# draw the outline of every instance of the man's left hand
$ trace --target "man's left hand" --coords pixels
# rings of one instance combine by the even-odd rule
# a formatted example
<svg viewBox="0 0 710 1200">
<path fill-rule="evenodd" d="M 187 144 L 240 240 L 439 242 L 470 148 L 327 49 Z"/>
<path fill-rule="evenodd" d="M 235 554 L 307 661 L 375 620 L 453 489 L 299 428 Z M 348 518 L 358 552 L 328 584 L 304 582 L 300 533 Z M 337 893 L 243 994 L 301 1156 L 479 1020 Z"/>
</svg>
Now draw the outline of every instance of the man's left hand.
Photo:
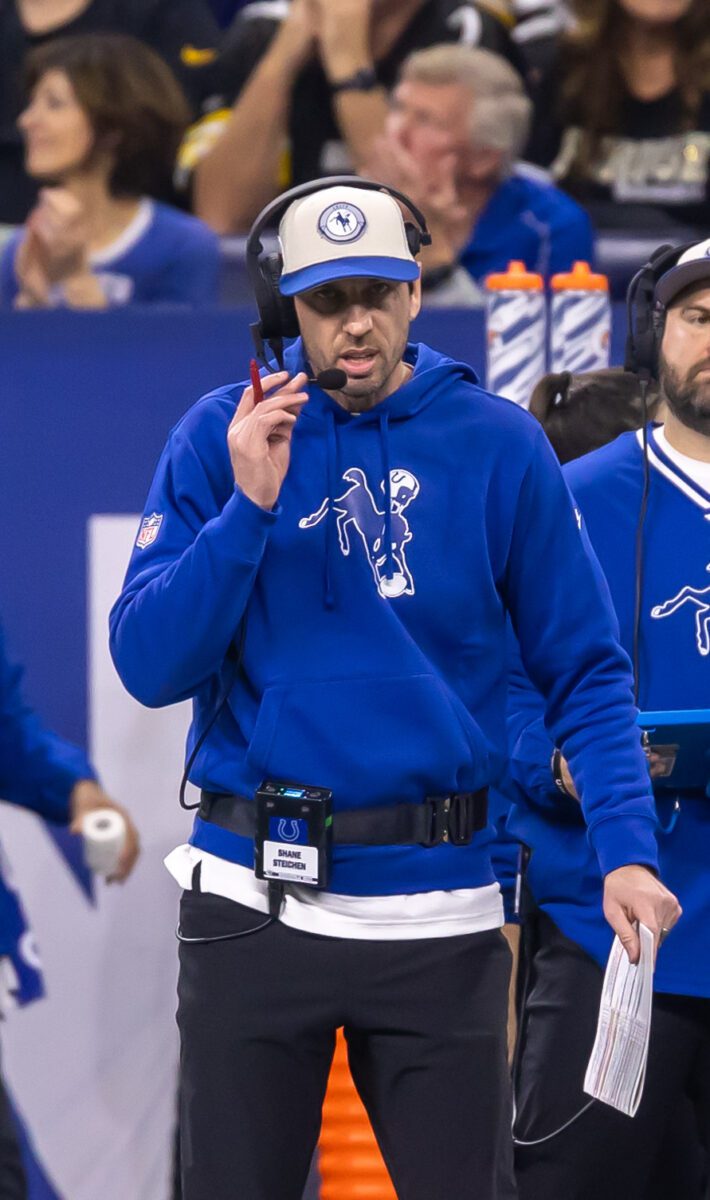
<svg viewBox="0 0 710 1200">
<path fill-rule="evenodd" d="M 123 882 L 131 872 L 139 855 L 140 849 L 138 832 L 127 810 L 112 800 L 95 781 L 88 779 L 77 782 L 70 795 L 70 833 L 81 834 L 83 819 L 89 812 L 105 809 L 110 809 L 119 813 L 126 822 L 126 841 L 115 872 L 107 878 L 107 882 Z"/>
<path fill-rule="evenodd" d="M 648 868 L 640 865 L 626 865 L 611 872 L 604 878 L 604 896 L 603 901 L 604 915 L 624 947 L 631 963 L 637 963 L 640 955 L 640 941 L 636 923 L 641 922 L 653 933 L 656 950 L 663 936 L 673 928 L 683 911 L 677 899 Z"/>
</svg>

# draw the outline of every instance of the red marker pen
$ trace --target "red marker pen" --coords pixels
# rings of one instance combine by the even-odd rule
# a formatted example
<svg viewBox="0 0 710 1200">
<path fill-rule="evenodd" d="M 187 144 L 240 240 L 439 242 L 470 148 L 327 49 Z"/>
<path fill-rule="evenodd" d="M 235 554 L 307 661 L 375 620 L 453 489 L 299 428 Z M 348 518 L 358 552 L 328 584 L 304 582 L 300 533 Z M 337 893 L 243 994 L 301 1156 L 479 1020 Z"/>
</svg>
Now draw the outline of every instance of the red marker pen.
<svg viewBox="0 0 710 1200">
<path fill-rule="evenodd" d="M 255 404 L 259 404 L 264 399 L 264 395 L 257 363 L 255 359 L 251 359 L 250 364 L 250 378 Z"/>
</svg>

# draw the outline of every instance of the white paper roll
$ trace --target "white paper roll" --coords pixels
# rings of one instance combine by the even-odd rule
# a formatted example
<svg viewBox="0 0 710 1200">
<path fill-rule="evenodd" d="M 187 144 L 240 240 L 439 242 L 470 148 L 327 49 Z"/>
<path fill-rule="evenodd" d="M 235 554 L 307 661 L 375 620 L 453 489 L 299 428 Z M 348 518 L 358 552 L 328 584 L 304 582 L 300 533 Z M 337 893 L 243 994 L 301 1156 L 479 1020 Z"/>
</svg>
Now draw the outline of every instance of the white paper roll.
<svg viewBox="0 0 710 1200">
<path fill-rule="evenodd" d="M 107 876 L 112 874 L 115 870 L 126 840 L 126 823 L 124 817 L 116 811 L 108 808 L 90 812 L 85 817 L 82 824 L 82 833 L 84 841 L 84 856 L 86 864 L 93 872 Z"/>
</svg>

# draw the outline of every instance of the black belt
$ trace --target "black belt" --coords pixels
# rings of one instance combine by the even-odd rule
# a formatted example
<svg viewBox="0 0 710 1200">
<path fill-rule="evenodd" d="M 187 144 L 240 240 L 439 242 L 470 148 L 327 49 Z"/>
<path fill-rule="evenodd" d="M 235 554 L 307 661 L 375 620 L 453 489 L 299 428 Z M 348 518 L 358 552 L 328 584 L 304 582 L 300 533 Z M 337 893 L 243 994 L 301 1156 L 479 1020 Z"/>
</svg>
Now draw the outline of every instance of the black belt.
<svg viewBox="0 0 710 1200">
<path fill-rule="evenodd" d="M 488 788 L 476 792 L 456 793 L 426 798 L 424 802 L 337 811 L 333 817 L 333 842 L 339 844 L 388 845 L 420 845 L 429 848 L 442 844 L 465 845 L 470 843 L 474 833 L 485 829 L 488 817 Z M 255 806 L 253 801 L 235 795 L 202 791 L 199 812 L 200 817 L 241 836 L 255 838 Z"/>
</svg>

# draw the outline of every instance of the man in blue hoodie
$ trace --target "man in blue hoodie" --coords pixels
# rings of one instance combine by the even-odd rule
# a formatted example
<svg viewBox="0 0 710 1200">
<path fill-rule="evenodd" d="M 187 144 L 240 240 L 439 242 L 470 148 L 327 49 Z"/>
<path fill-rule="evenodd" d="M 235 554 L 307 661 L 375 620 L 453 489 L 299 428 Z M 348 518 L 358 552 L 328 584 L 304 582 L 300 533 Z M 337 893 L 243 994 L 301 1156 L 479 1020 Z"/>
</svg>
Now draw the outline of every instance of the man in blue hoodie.
<svg viewBox="0 0 710 1200">
<path fill-rule="evenodd" d="M 300 1200 L 318 1129 L 336 1028 L 345 1026 L 352 1070 L 401 1200 L 506 1200 L 514 1196 L 506 1044 L 508 952 L 499 930 L 504 916 L 483 827 L 486 789 L 501 773 L 505 758 L 505 622 L 510 614 L 532 675 L 546 696 L 548 721 L 571 760 L 586 771 L 585 810 L 603 874 L 607 915 L 635 957 L 637 917 L 658 933 L 678 919 L 678 903 L 656 878 L 655 815 L 635 723 L 630 674 L 554 455 L 533 417 L 478 388 L 473 370 L 407 338 L 420 304 L 419 272 L 397 202 L 376 187 L 336 185 L 284 203 L 278 283 L 282 305 L 293 302 L 302 336 L 287 351 L 286 368 L 252 386 L 224 386 L 201 400 L 173 430 L 156 472 L 123 590 L 110 616 L 112 655 L 126 687 L 153 707 L 192 697 L 194 716 L 188 742 L 189 777 L 203 792 L 190 841 L 168 857 L 169 868 L 182 887 L 179 1007 L 184 1200 Z M 254 795 L 263 781 L 295 791 L 332 790 L 334 848 L 328 889 L 287 884 L 282 903 L 269 906 L 269 886 L 255 876 Z M 281 843 L 301 841 L 299 821 L 282 821 Z M 338 388 L 330 395 L 311 376 Z"/>
<path fill-rule="evenodd" d="M 707 774 L 683 789 L 659 774 L 655 783 L 661 873 L 683 902 L 684 918 L 662 947 L 655 967 L 652 1029 L 643 1098 L 633 1121 L 603 1104 L 590 1105 L 582 1084 L 593 1042 L 610 933 L 599 913 L 603 882 L 586 834 L 576 794 L 587 788 L 587 775 L 568 766 L 558 751 L 557 785 L 550 766 L 553 748 L 536 696 L 518 674 L 511 692 L 512 775 L 521 792 L 508 820 L 508 829 L 532 849 L 526 876 L 538 910 L 532 919 L 535 939 L 521 1030 L 517 1091 L 518 1183 L 521 1200 L 595 1200 L 602 1195 L 608 1200 L 697 1200 L 706 1196 L 710 1147 L 710 781 Z M 642 431 L 625 433 L 609 445 L 573 462 L 564 470 L 607 579 L 624 645 L 636 660 L 638 697 L 641 711 L 707 710 L 710 697 L 710 307 L 710 240 L 688 249 L 655 283 L 655 319 L 659 326 L 658 376 L 668 409 L 664 425 L 649 426 L 646 464 Z M 682 1124 L 688 1130 L 684 1159 L 669 1183 L 664 1160 L 670 1134 Z M 651 757 L 652 774 L 663 764 Z"/>
</svg>

